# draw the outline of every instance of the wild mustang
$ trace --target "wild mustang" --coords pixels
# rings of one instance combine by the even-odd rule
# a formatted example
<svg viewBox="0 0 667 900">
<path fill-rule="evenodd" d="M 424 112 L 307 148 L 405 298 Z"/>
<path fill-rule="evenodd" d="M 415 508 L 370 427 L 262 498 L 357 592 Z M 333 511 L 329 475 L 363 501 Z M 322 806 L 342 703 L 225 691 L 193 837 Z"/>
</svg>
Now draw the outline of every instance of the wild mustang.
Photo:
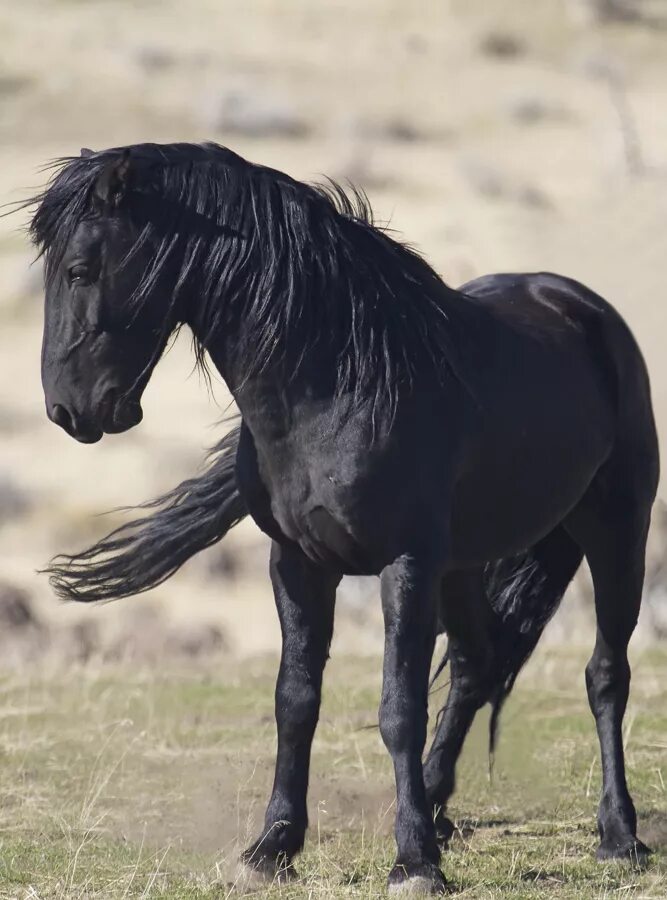
<svg viewBox="0 0 667 900">
<path fill-rule="evenodd" d="M 365 197 L 335 186 L 312 187 L 213 144 L 139 144 L 61 160 L 48 187 L 37 197 L 30 232 L 45 256 L 46 300 L 42 369 L 48 416 L 79 441 L 91 443 L 140 423 L 142 393 L 171 334 L 183 324 L 191 327 L 200 363 L 207 352 L 233 394 L 243 419 L 220 444 L 208 470 L 151 504 L 155 510 L 79 555 L 57 559 L 51 568 L 56 591 L 79 602 L 111 599 L 149 589 L 174 573 L 190 555 L 215 542 L 248 513 L 272 540 L 270 571 L 284 640 L 276 693 L 278 747 L 274 786 L 262 833 L 243 858 L 259 874 L 287 876 L 305 838 L 310 750 L 319 710 L 322 675 L 332 636 L 336 588 L 344 574 L 379 574 L 386 633 L 380 730 L 395 767 L 397 856 L 389 886 L 441 893 L 440 848 L 453 831 L 444 811 L 454 787 L 454 767 L 475 712 L 488 701 L 497 713 L 585 554 L 592 572 L 598 627 L 585 682 L 601 745 L 603 783 L 598 818 L 600 859 L 645 856 L 649 851 L 636 837 L 636 813 L 626 785 L 621 731 L 631 677 L 626 650 L 640 607 L 647 529 L 658 478 L 658 455 L 647 373 L 638 347 L 622 319 L 602 298 L 573 280 L 551 274 L 504 274 L 479 278 L 456 290 L 448 287 L 421 257 L 374 225 Z M 429 671 L 436 634 L 448 634 L 452 687 L 424 764 Z"/>
</svg>

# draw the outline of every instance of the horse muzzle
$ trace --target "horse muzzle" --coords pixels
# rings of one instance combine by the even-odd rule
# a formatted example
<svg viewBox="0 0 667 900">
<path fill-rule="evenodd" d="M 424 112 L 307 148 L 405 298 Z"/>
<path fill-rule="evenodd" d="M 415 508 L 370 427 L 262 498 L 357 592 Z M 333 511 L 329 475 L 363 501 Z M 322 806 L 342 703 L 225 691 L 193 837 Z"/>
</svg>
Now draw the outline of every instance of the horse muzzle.
<svg viewBox="0 0 667 900">
<path fill-rule="evenodd" d="M 62 428 L 69 435 L 84 444 L 97 443 L 105 433 L 110 434 L 122 433 L 137 425 L 144 418 L 140 403 L 136 401 L 117 397 L 115 391 L 109 390 L 102 399 L 94 416 L 82 414 L 72 407 L 62 403 L 56 403 L 46 409 L 49 419 Z"/>
<path fill-rule="evenodd" d="M 62 404 L 55 404 L 51 409 L 47 411 L 49 419 L 63 429 L 66 433 L 80 442 L 88 444 L 95 443 L 100 440 L 103 434 L 103 429 L 93 425 L 90 421 L 79 415 Z"/>
</svg>

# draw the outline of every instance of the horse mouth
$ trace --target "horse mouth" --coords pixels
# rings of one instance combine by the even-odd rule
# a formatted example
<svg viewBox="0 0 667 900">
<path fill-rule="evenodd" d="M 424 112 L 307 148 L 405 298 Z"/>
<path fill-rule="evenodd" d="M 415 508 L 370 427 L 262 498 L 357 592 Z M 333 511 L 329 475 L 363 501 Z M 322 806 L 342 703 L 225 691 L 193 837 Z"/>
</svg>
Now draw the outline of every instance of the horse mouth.
<svg viewBox="0 0 667 900">
<path fill-rule="evenodd" d="M 111 405 L 103 419 L 104 424 L 103 429 L 104 433 L 113 434 L 122 433 L 129 430 L 137 425 L 142 421 L 143 413 L 140 403 L 136 401 L 124 400 L 119 400 Z"/>
<path fill-rule="evenodd" d="M 103 436 L 104 432 L 100 430 L 82 432 L 80 431 L 70 434 L 80 443 L 85 444 L 93 444 L 99 442 Z"/>
</svg>

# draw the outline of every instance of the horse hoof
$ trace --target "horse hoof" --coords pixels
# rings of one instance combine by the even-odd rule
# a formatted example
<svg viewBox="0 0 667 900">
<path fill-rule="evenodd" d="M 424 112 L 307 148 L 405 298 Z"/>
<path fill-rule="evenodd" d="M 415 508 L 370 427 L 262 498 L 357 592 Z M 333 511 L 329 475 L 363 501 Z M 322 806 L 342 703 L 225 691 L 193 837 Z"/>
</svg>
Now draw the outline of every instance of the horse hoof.
<svg viewBox="0 0 667 900">
<path fill-rule="evenodd" d="M 273 882 L 273 877 L 268 874 L 265 869 L 261 867 L 257 867 L 241 862 L 238 867 L 233 884 L 233 888 L 236 892 L 244 894 L 263 889 Z"/>
<path fill-rule="evenodd" d="M 629 862 L 637 866 L 642 867 L 647 864 L 649 855 L 653 852 L 648 847 L 636 838 L 632 837 L 624 841 L 603 841 L 600 845 L 596 853 L 596 857 L 598 861 L 622 861 Z"/>
<path fill-rule="evenodd" d="M 413 865 L 396 864 L 390 872 L 388 883 L 388 891 L 391 896 L 410 897 L 424 897 L 444 894 L 446 890 L 446 881 L 441 871 L 435 864 L 428 864 Z"/>
<path fill-rule="evenodd" d="M 234 884 L 237 890 L 245 891 L 261 889 L 275 883 L 284 884 L 296 877 L 296 872 L 293 866 L 287 863 L 284 858 L 276 859 L 266 856 L 261 856 L 249 849 L 242 854 Z"/>
</svg>

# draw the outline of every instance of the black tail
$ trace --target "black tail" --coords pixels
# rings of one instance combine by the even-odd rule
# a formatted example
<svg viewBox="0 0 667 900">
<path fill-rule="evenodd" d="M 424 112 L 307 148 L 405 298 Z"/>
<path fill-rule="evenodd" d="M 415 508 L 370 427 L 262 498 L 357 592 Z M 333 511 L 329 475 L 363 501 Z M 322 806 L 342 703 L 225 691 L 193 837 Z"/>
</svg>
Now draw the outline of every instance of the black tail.
<svg viewBox="0 0 667 900">
<path fill-rule="evenodd" d="M 503 706 L 513 687 L 519 672 L 534 650 L 546 626 L 558 608 L 565 592 L 581 563 L 584 554 L 562 527 L 558 527 L 526 552 L 515 557 L 488 564 L 485 571 L 486 590 L 491 604 L 500 619 L 499 631 L 494 643 L 497 686 L 491 699 L 492 711 L 490 723 L 490 751 L 492 758 L 496 746 L 499 717 Z"/>
<path fill-rule="evenodd" d="M 61 598 L 82 602 L 118 599 L 145 591 L 162 583 L 172 575 L 193 555 L 216 542 L 247 515 L 247 510 L 237 488 L 235 476 L 235 460 L 240 428 L 235 426 L 212 451 L 210 465 L 201 476 L 187 480 L 165 495 L 140 506 L 153 512 L 120 527 L 88 549 L 78 554 L 57 556 L 47 570 L 51 584 Z"/>
<path fill-rule="evenodd" d="M 523 554 L 487 564 L 485 568 L 485 587 L 489 601 L 497 616 L 496 630 L 492 637 L 494 653 L 494 681 L 496 686 L 490 699 L 492 709 L 489 741 L 491 759 L 496 748 L 499 717 L 503 706 L 512 689 L 520 671 L 534 650 L 545 627 L 556 611 L 569 584 L 582 561 L 583 553 L 561 526 L 557 528 Z M 436 671 L 439 675 L 447 661 L 447 652 Z"/>
</svg>

